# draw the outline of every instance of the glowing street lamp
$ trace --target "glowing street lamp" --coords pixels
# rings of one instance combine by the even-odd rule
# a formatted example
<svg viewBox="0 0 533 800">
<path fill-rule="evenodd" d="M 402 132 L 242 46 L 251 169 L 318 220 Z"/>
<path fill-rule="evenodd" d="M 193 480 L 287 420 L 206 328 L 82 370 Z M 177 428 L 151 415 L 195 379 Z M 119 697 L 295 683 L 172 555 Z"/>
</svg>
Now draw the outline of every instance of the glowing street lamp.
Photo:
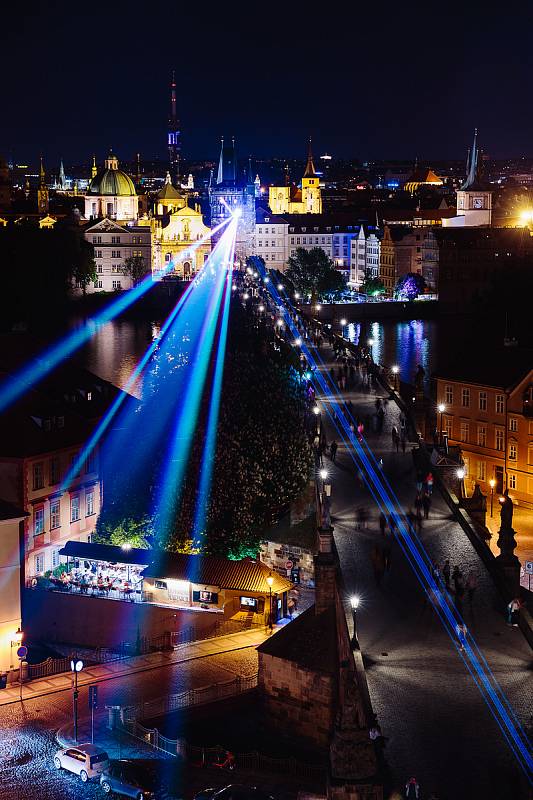
<svg viewBox="0 0 533 800">
<path fill-rule="evenodd" d="M 316 417 L 317 416 L 320 414 L 320 409 L 318 405 L 315 405 L 312 410 Z"/>
<path fill-rule="evenodd" d="M 367 344 L 369 348 L 369 352 L 371 360 L 373 360 L 373 350 L 374 340 L 373 338 L 369 338 L 367 341 Z"/>
<path fill-rule="evenodd" d="M 260 305 L 258 308 L 258 309 L 260 313 L 264 312 L 265 308 L 263 305 Z"/>
<path fill-rule="evenodd" d="M 324 481 L 327 479 L 328 475 L 328 473 L 326 469 L 321 469 L 319 472 L 320 478 Z"/>
<path fill-rule="evenodd" d="M 271 279 L 267 276 L 265 276 L 264 279 L 264 283 L 268 283 L 270 280 Z"/>
<path fill-rule="evenodd" d="M 295 340 L 294 344 L 298 347 L 300 347 L 302 344 L 302 339 L 299 337 L 298 336 Z"/>
<path fill-rule="evenodd" d="M 277 287 L 278 291 L 282 291 L 284 287 L 281 283 L 277 285 Z"/>
<path fill-rule="evenodd" d="M 82 671 L 84 665 L 83 661 L 75 657 L 70 662 L 71 671 L 74 675 L 73 694 L 73 709 L 74 731 L 74 735 L 75 743 L 78 744 L 78 698 L 79 694 L 78 687 L 78 673 Z"/>
<path fill-rule="evenodd" d="M 295 291 L 294 296 L 296 300 L 300 299 L 300 293 Z"/>
<path fill-rule="evenodd" d="M 245 301 L 249 299 L 249 295 L 248 293 L 244 293 L 243 296 L 243 298 Z"/>
<path fill-rule="evenodd" d="M 445 404 L 441 403 L 437 407 L 440 414 L 440 424 L 439 428 L 440 436 L 440 442 L 442 446 L 443 434 L 443 413 L 445 412 L 446 408 Z"/>
<path fill-rule="evenodd" d="M 268 628 L 271 633 L 273 629 L 272 610 L 272 587 L 274 579 L 273 575 L 271 570 L 266 579 L 267 583 L 269 587 L 269 595 L 270 593 L 269 602 L 269 623 Z"/>
<path fill-rule="evenodd" d="M 357 636 L 357 610 L 359 606 L 360 602 L 360 597 L 357 595 L 352 595 L 350 598 L 350 604 L 352 612 L 353 628 L 352 649 L 359 649 L 358 637 Z"/>
<path fill-rule="evenodd" d="M 344 318 L 343 317 L 340 321 L 340 325 L 342 329 L 343 328 L 347 325 L 347 320 Z"/>
<path fill-rule="evenodd" d="M 496 483 L 495 479 L 493 478 L 489 480 L 490 492 L 490 517 L 493 518 L 493 506 L 494 490 Z"/>
</svg>

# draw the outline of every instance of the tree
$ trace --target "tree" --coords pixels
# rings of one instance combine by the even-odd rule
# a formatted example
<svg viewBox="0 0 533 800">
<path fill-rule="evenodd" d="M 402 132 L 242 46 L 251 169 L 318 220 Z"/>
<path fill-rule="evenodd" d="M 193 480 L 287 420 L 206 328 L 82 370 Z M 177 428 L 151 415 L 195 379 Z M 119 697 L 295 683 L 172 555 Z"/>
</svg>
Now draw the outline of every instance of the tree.
<svg viewBox="0 0 533 800">
<path fill-rule="evenodd" d="M 409 273 L 399 278 L 394 291 L 396 299 L 412 301 L 419 295 L 423 293 L 426 287 L 426 283 L 422 275 L 415 273 Z"/>
<path fill-rule="evenodd" d="M 94 251 L 92 245 L 83 240 L 80 240 L 76 249 L 72 265 L 72 276 L 78 286 L 82 288 L 82 292 L 85 297 L 88 284 L 96 280 L 96 264 L 94 258 Z"/>
<path fill-rule="evenodd" d="M 136 286 L 144 276 L 147 271 L 145 260 L 143 256 L 131 256 L 125 259 L 123 266 L 123 273 L 131 278 L 133 285 Z"/>
<path fill-rule="evenodd" d="M 153 540 L 153 520 L 147 515 L 137 519 L 132 517 L 113 520 L 110 515 L 103 512 L 98 518 L 94 535 L 94 541 L 111 545 L 120 546 L 127 543 L 133 547 L 144 549 L 150 548 Z"/>
<path fill-rule="evenodd" d="M 316 247 L 309 250 L 302 248 L 297 248 L 295 256 L 291 256 L 288 260 L 287 276 L 299 292 L 305 297 L 311 296 L 312 304 L 325 295 L 339 293 L 345 288 L 346 282 L 343 276 L 335 267 L 332 261 L 321 248 Z"/>
<path fill-rule="evenodd" d="M 372 276 L 371 270 L 367 269 L 365 272 L 365 278 L 359 289 L 360 292 L 369 295 L 376 296 L 385 292 L 385 288 L 383 282 L 378 278 Z"/>
</svg>

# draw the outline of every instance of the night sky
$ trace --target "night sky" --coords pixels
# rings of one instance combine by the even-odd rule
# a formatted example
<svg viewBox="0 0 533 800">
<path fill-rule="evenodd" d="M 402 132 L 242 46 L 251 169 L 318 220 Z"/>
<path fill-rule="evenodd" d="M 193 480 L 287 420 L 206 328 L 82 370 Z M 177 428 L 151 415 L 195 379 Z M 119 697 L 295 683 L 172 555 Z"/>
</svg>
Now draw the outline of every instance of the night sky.
<svg viewBox="0 0 533 800">
<path fill-rule="evenodd" d="M 51 165 L 62 156 L 67 163 L 87 161 L 94 151 L 100 160 L 112 145 L 120 159 L 129 159 L 139 150 L 146 159 L 163 155 L 171 68 L 176 69 L 184 155 L 191 158 L 217 157 L 220 134 L 237 136 L 239 154 L 303 156 L 310 132 L 317 151 L 349 158 L 464 158 L 475 125 L 488 154 L 497 157 L 533 154 L 532 49 L 530 45 L 533 12 L 519 4 L 462 3 L 323 3 L 311 14 L 312 3 L 250 3 L 160 2 L 52 2 L 46 3 L 13 3 L 2 8 L 2 124 L 0 128 L 0 153 L 26 163 L 35 161 L 41 151 Z"/>
</svg>

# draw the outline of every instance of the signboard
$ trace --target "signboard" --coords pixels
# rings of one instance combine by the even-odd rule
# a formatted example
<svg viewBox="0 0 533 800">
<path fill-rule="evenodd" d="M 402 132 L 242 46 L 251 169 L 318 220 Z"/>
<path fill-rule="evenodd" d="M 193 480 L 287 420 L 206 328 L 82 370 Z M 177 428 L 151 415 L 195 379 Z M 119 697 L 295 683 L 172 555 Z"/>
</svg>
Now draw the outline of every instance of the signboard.
<svg viewBox="0 0 533 800">
<path fill-rule="evenodd" d="M 17 649 L 17 657 L 21 660 L 26 658 L 28 652 L 28 648 L 26 646 L 22 645 Z"/>
<path fill-rule="evenodd" d="M 526 560 L 524 565 L 525 573 L 531 575 L 533 574 L 533 561 L 527 560 Z"/>
<path fill-rule="evenodd" d="M 98 685 L 90 685 L 88 691 L 88 704 L 90 709 L 96 709 L 98 701 Z"/>
<path fill-rule="evenodd" d="M 285 564 L 286 571 L 287 570 L 291 570 L 293 566 L 293 561 L 289 560 L 287 560 Z"/>
</svg>

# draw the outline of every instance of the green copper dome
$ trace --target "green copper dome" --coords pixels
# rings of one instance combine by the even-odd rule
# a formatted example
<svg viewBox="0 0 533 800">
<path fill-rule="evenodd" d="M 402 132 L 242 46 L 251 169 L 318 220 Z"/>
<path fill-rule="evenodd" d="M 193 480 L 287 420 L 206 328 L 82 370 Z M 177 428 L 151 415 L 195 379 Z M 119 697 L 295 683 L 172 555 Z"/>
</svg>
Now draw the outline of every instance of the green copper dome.
<svg viewBox="0 0 533 800">
<path fill-rule="evenodd" d="M 136 196 L 136 191 L 132 180 L 126 173 L 118 169 L 118 159 L 110 153 L 105 162 L 105 168 L 99 171 L 91 181 L 88 188 L 88 194 L 92 195 L 107 196 Z"/>
</svg>

